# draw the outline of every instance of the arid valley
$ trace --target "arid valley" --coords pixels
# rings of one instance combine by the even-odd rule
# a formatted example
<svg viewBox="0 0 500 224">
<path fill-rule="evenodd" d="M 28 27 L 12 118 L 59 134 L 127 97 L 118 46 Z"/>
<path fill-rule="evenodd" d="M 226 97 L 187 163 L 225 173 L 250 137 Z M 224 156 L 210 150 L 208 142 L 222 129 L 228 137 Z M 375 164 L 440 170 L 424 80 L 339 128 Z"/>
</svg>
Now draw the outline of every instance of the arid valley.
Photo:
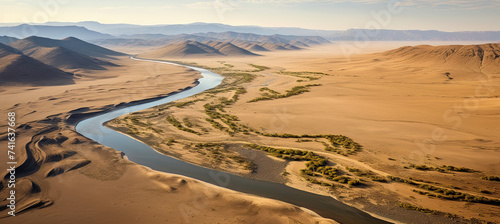
<svg viewBox="0 0 500 224">
<path fill-rule="evenodd" d="M 0 91 L 2 95 L 0 133 L 3 150 L 0 159 L 0 223 L 305 223 L 500 223 L 500 32 L 443 32 L 431 35 L 426 31 L 389 31 L 380 33 L 377 40 L 363 41 L 355 40 L 350 32 L 332 33 L 297 29 L 217 25 L 198 23 L 185 25 L 147 26 L 81 22 L 76 23 L 0 26 L 0 39 Z M 36 28 L 36 35 L 13 35 Z M 286 32 L 303 32 L 294 36 Z"/>
</svg>

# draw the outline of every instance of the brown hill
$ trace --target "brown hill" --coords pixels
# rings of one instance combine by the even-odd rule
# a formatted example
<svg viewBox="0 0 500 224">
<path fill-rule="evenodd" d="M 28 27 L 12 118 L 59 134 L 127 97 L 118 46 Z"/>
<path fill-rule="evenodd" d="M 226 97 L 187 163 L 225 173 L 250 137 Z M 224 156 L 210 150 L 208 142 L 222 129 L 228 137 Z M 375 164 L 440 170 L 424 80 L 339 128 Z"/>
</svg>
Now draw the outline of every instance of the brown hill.
<svg viewBox="0 0 500 224">
<path fill-rule="evenodd" d="M 272 43 L 266 42 L 268 43 L 261 44 L 261 46 L 268 50 L 272 51 L 277 50 L 298 50 L 302 48 L 289 44 L 283 44 L 285 43 L 279 44 Z"/>
<path fill-rule="evenodd" d="M 139 56 L 146 57 L 154 58 L 171 57 L 179 57 L 198 56 L 202 56 L 221 55 L 217 50 L 204 44 L 200 43 L 196 41 L 185 41 L 177 43 L 170 44 L 148 53 L 142 54 Z"/>
<path fill-rule="evenodd" d="M 27 55 L 44 63 L 61 69 L 88 69 L 101 70 L 105 68 L 100 65 L 112 65 L 111 63 L 105 62 L 101 60 L 93 58 L 74 52 L 62 47 L 51 47 L 53 48 L 38 47 L 38 48 L 29 49 L 29 53 L 23 52 Z"/>
<path fill-rule="evenodd" d="M 145 57 L 153 58 L 172 57 L 191 57 L 204 56 L 202 57 L 211 56 L 253 56 L 257 54 L 255 54 L 232 44 L 227 42 L 209 41 L 202 43 L 195 41 L 186 41 L 170 44 L 166 46 L 148 53 L 142 54 L 138 56 Z"/>
<path fill-rule="evenodd" d="M 9 45 L 23 52 L 30 49 L 38 47 L 63 47 L 71 51 L 91 57 L 108 58 L 114 56 L 118 56 L 127 55 L 122 53 L 114 51 L 92 44 L 78 39 L 73 37 L 69 37 L 61 40 L 58 40 L 40 37 L 35 36 L 31 36 L 11 43 Z"/>
<path fill-rule="evenodd" d="M 19 50 L 24 54 L 54 67 L 61 69 L 90 69 L 99 70 L 104 69 L 103 65 L 110 66 L 114 66 L 114 64 L 92 57 L 89 55 L 99 56 L 102 58 L 108 57 L 116 54 L 111 51 L 85 42 L 74 38 L 68 38 L 61 40 L 56 40 L 33 36 L 13 42 L 9 45 Z M 96 51 L 91 51 L 93 49 Z"/>
<path fill-rule="evenodd" d="M 0 36 L 0 43 L 4 44 L 8 44 L 18 40 L 17 38 L 8 36 Z"/>
<path fill-rule="evenodd" d="M 430 66 L 443 66 L 453 68 L 458 68 L 466 70 L 471 70 L 477 72 L 500 73 L 500 44 L 483 44 L 481 45 L 461 45 L 439 46 L 422 45 L 413 47 L 408 46 L 385 52 L 381 54 L 391 60 L 415 62 Z"/>
<path fill-rule="evenodd" d="M 238 47 L 233 44 L 228 42 L 212 41 L 207 41 L 203 43 L 217 50 L 221 53 L 227 56 L 231 56 L 256 55 L 256 54 L 242 48 Z"/>
<path fill-rule="evenodd" d="M 17 53 L 16 50 L 3 44 L 0 44 L 0 86 L 44 86 L 73 84 L 74 83 L 72 74 L 66 73 L 58 69 L 45 64 L 30 57 Z"/>
<path fill-rule="evenodd" d="M 245 42 L 247 43 L 236 44 L 240 47 L 245 49 L 249 51 L 269 51 L 269 50 L 256 43 L 249 42 Z"/>
<path fill-rule="evenodd" d="M 290 44 L 295 46 L 303 48 L 306 47 L 310 47 L 309 45 L 299 40 L 294 40 L 290 42 Z"/>
<path fill-rule="evenodd" d="M 231 40 L 231 43 L 241 48 L 243 48 L 250 51 L 265 51 L 286 50 L 298 50 L 303 49 L 299 47 L 291 44 L 284 43 L 262 42 L 254 42 L 242 40 L 234 39 L 236 40 Z M 309 47 L 307 44 L 300 42 L 295 42 L 297 43 Z"/>
</svg>

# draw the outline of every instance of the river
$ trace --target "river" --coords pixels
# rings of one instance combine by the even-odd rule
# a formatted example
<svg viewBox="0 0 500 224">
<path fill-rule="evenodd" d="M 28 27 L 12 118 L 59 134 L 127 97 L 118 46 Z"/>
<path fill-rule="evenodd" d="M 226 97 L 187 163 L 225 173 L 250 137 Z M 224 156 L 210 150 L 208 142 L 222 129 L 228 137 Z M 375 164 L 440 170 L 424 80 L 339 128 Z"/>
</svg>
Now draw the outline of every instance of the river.
<svg viewBox="0 0 500 224">
<path fill-rule="evenodd" d="M 309 209 L 324 217 L 329 218 L 341 223 L 351 224 L 367 224 L 388 223 L 372 216 L 360 210 L 338 201 L 331 197 L 316 194 L 300 190 L 281 184 L 251 179 L 194 165 L 159 153 L 147 145 L 126 135 L 103 126 L 104 123 L 120 116 L 185 98 L 215 87 L 222 83 L 223 77 L 205 69 L 161 61 L 134 58 L 130 59 L 182 66 L 201 72 L 202 78 L 198 80 L 199 84 L 194 87 L 158 100 L 115 110 L 80 121 L 75 128 L 78 133 L 101 144 L 122 152 L 127 156 L 130 161 L 146 166 L 158 171 L 186 176 L 236 191 L 278 200 Z"/>
</svg>

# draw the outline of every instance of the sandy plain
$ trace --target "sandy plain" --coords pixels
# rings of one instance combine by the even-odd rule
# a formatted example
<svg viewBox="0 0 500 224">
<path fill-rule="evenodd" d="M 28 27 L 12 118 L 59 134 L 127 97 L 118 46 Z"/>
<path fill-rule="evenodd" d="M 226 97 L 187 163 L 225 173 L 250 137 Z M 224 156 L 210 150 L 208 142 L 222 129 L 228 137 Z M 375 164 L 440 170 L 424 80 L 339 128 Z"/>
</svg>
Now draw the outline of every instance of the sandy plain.
<svg viewBox="0 0 500 224">
<path fill-rule="evenodd" d="M 238 117 L 238 123 L 262 133 L 287 133 L 299 135 L 341 134 L 351 138 L 363 147 L 360 151 L 347 156 L 325 151 L 323 142 L 305 138 L 272 138 L 256 134 L 234 133 L 218 130 L 205 120 L 207 116 L 203 106 L 208 103 L 220 103 L 222 97 L 229 99 L 235 95 L 235 90 L 203 94 L 182 101 L 196 101 L 185 106 L 166 105 L 161 109 L 168 112 L 146 121 L 153 123 L 152 127 L 163 131 L 161 136 L 141 127 L 131 135 L 148 143 L 158 150 L 186 161 L 255 178 L 283 182 L 297 188 L 331 196 L 372 213 L 398 222 L 411 223 L 437 223 L 498 222 L 500 211 L 497 205 L 456 200 L 447 200 L 417 193 L 428 191 L 426 185 L 474 196 L 498 200 L 500 193 L 498 182 L 485 180 L 481 177 L 500 175 L 498 168 L 500 159 L 499 137 L 500 105 L 498 98 L 500 71 L 498 67 L 484 71 L 460 61 L 451 64 L 437 61 L 415 60 L 378 53 L 404 46 L 425 44 L 444 45 L 457 43 L 380 42 L 356 49 L 356 53 L 347 58 L 340 43 L 300 51 L 270 52 L 258 57 L 200 58 L 181 59 L 186 63 L 193 63 L 224 72 L 246 72 L 256 76 L 251 82 L 233 85 L 245 89 L 246 93 L 238 95 L 237 101 L 224 107 L 226 113 Z M 347 176 L 361 180 L 362 188 L 338 184 L 333 187 L 325 187 L 305 181 L 300 171 L 306 163 L 273 158 L 279 162 L 255 160 L 256 166 L 274 166 L 276 170 L 267 172 L 285 174 L 280 177 L 275 175 L 267 176 L 237 163 L 215 166 L 202 163 L 208 159 L 227 161 L 230 156 L 239 155 L 249 159 L 239 147 L 225 147 L 227 158 L 211 157 L 209 148 L 203 155 L 198 148 L 192 146 L 197 143 L 243 144 L 250 143 L 279 148 L 290 148 L 311 151 L 326 158 Z M 309 92 L 284 98 L 254 102 L 248 102 L 263 94 L 262 86 L 281 93 L 294 87 L 307 84 L 322 84 L 310 87 Z M 125 132 L 132 124 L 127 119 L 138 118 L 158 112 L 156 108 L 123 117 L 108 125 Z M 411 180 L 413 184 L 395 181 L 379 182 L 350 171 L 346 167 L 359 169 L 381 177 L 391 176 Z M 181 122 L 185 117 L 201 135 L 179 130 L 164 120 L 171 115 Z M 427 213 L 404 209 L 401 203 L 426 209 Z M 451 166 L 468 171 L 436 171 L 437 167 Z M 262 65 L 269 68 L 259 71 L 248 64 Z M 279 163 L 287 163 L 286 174 L 281 169 Z M 163 144 L 167 139 L 173 139 L 172 144 Z M 320 74 L 306 73 L 289 73 L 305 71 Z M 174 58 L 162 58 L 166 60 L 180 61 Z M 310 81 L 306 76 L 315 76 Z"/>
<path fill-rule="evenodd" d="M 112 62 L 121 66 L 98 71 L 75 71 L 80 76 L 74 85 L 41 87 L 2 87 L 2 105 L 0 110 L 3 115 L 14 110 L 18 126 L 16 142 L 16 159 L 19 164 L 16 170 L 16 217 L 7 217 L 8 190 L 5 178 L 0 188 L 2 215 L 2 223 L 157 223 L 165 222 L 172 223 L 262 223 L 266 222 L 281 223 L 297 222 L 308 223 L 336 223 L 331 220 L 324 219 L 310 212 L 289 204 L 239 193 L 210 185 L 185 177 L 157 172 L 129 161 L 121 153 L 88 140 L 74 131 L 74 123 L 86 115 L 111 109 L 120 104 L 164 96 L 169 93 L 194 85 L 194 81 L 201 77 L 198 73 L 181 67 L 136 61 L 124 56 L 115 58 Z M 2 156 L 0 160 L 2 175 L 7 176 L 6 168 L 7 157 Z M 7 134 L 3 131 L 1 135 L 2 142 L 7 142 Z M 75 113 L 84 115 L 75 120 Z M 2 124 L 2 128 L 6 129 L 8 124 Z"/>
</svg>

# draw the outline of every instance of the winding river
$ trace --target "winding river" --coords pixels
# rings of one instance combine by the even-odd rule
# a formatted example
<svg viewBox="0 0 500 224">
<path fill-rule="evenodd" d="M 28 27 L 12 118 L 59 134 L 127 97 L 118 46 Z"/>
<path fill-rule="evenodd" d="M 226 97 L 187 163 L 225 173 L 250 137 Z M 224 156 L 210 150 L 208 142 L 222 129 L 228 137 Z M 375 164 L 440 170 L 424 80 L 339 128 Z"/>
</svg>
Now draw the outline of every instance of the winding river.
<svg viewBox="0 0 500 224">
<path fill-rule="evenodd" d="M 222 83 L 223 77 L 205 69 L 195 67 L 176 64 L 168 62 L 142 59 L 137 59 L 132 57 L 132 59 L 137 60 L 168 64 L 186 67 L 201 72 L 203 78 L 199 79 L 199 84 L 194 87 L 158 100 L 146 103 L 115 110 L 89 118 L 79 122 L 75 128 L 78 133 L 101 144 L 122 152 L 133 162 L 146 166 L 158 171 L 182 175 L 193 178 L 212 184 L 241 192 L 278 200 L 286 202 L 309 209 L 324 217 L 333 219 L 341 223 L 365 224 L 389 223 L 375 218 L 364 212 L 355 208 L 342 203 L 336 200 L 331 197 L 319 195 L 296 189 L 282 184 L 245 178 L 243 177 L 190 164 L 159 153 L 147 145 L 126 135 L 103 126 L 103 123 L 123 115 L 181 99 L 197 94 L 215 87 Z"/>
</svg>

